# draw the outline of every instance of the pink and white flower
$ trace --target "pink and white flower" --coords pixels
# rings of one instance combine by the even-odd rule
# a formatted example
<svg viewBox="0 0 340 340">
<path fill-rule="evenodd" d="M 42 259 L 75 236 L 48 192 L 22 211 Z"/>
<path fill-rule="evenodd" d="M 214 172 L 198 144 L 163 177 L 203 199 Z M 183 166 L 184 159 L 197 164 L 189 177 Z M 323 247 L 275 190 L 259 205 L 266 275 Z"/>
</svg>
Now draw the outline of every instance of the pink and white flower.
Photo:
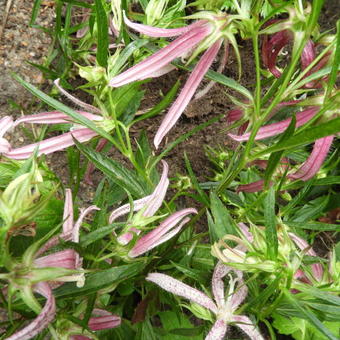
<svg viewBox="0 0 340 340">
<path fill-rule="evenodd" d="M 167 275 L 159 273 L 149 273 L 146 280 L 155 283 L 163 289 L 169 292 L 182 297 L 211 311 L 216 317 L 216 321 L 205 339 L 208 340 L 223 340 L 228 330 L 229 324 L 234 324 L 239 328 L 253 340 L 260 340 L 264 339 L 252 321 L 246 315 L 239 315 L 235 313 L 247 296 L 248 290 L 242 279 L 243 275 L 242 272 L 231 268 L 219 262 L 215 267 L 212 280 L 212 289 L 214 300 L 202 292 L 186 284 Z M 236 279 L 229 275 L 229 288 L 226 295 L 223 278 L 229 273 L 234 273 Z"/>
</svg>

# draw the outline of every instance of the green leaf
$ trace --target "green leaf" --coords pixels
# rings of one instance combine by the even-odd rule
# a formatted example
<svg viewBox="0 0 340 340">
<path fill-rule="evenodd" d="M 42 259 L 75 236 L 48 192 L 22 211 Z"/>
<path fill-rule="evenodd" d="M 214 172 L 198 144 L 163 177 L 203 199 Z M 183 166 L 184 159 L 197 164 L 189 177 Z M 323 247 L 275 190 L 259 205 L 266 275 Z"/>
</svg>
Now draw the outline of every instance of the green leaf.
<svg viewBox="0 0 340 340">
<path fill-rule="evenodd" d="M 81 237 L 80 242 L 81 246 L 85 248 L 94 242 L 100 239 L 104 239 L 103 238 L 111 233 L 115 227 L 115 225 L 110 225 L 108 226 L 102 227 L 97 229 L 86 235 Z"/>
<path fill-rule="evenodd" d="M 311 222 L 309 223 L 303 222 L 287 221 L 283 222 L 290 227 L 299 229 L 303 229 L 319 231 L 336 231 L 340 232 L 340 225 L 336 224 L 332 224 L 316 222 Z"/>
<path fill-rule="evenodd" d="M 100 271 L 96 273 L 90 274 L 86 276 L 85 284 L 82 288 L 77 287 L 74 283 L 69 283 L 65 284 L 59 288 L 54 291 L 54 296 L 57 298 L 69 298 L 77 296 L 83 296 L 88 295 L 99 290 L 118 282 L 129 279 L 137 275 L 140 271 L 144 269 L 145 265 L 142 263 L 132 263 L 134 264 L 123 265 Z"/>
<path fill-rule="evenodd" d="M 328 80 L 327 81 L 327 88 L 325 97 L 328 99 L 330 97 L 338 75 L 338 73 L 340 62 L 340 20 L 338 20 L 336 24 L 337 28 L 336 41 L 336 48 L 333 61 L 332 63 L 332 67 L 330 75 Z"/>
<path fill-rule="evenodd" d="M 332 340 L 338 340 L 338 338 L 327 329 L 322 323 L 309 309 L 309 308 L 304 305 L 301 305 L 289 292 L 285 292 L 284 294 L 291 304 L 292 308 L 293 307 L 303 315 L 305 319 L 309 321 L 314 327 L 329 339 Z"/>
<path fill-rule="evenodd" d="M 265 227 L 266 227 L 265 231 L 268 257 L 272 260 L 276 260 L 278 253 L 278 245 L 277 230 L 276 225 L 277 227 L 277 221 L 275 211 L 275 190 L 272 186 L 268 191 L 268 192 L 264 200 L 264 213 Z"/>
<path fill-rule="evenodd" d="M 98 32 L 97 33 L 97 52 L 96 57 L 97 61 L 100 66 L 107 67 L 108 51 L 109 40 L 108 39 L 108 20 L 104 6 L 105 6 L 105 2 L 102 0 L 95 0 L 95 7 L 97 27 Z"/>
<path fill-rule="evenodd" d="M 146 195 L 145 190 L 143 186 L 140 182 L 138 178 L 133 172 L 126 168 L 120 163 L 101 154 L 97 152 L 91 148 L 75 141 L 76 145 L 81 152 L 100 170 L 112 181 L 118 185 L 122 188 L 126 190 L 136 197 L 142 197 Z"/>
<path fill-rule="evenodd" d="M 212 215 L 208 214 L 208 221 L 210 237 L 212 243 L 218 241 L 227 234 L 232 234 L 236 235 L 237 228 L 234 222 L 227 209 L 215 193 L 211 191 L 210 196 L 210 207 Z"/>
</svg>

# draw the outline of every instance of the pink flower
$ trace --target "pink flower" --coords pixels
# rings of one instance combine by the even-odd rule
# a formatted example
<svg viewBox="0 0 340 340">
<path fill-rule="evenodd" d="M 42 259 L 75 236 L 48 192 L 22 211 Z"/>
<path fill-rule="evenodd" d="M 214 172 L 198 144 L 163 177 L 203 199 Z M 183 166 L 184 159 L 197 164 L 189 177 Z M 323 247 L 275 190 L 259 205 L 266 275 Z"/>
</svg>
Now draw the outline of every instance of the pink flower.
<svg viewBox="0 0 340 340">
<path fill-rule="evenodd" d="M 275 136 L 284 132 L 287 128 L 291 121 L 291 117 L 280 122 L 267 125 L 264 126 L 259 129 L 255 138 L 255 140 L 261 140 L 266 138 Z M 296 128 L 300 127 L 314 117 L 319 110 L 319 107 L 311 107 L 296 114 Z M 249 138 L 251 133 L 249 132 L 242 135 L 228 134 L 231 138 L 239 142 L 247 141 Z"/>
<path fill-rule="evenodd" d="M 185 217 L 191 214 L 197 214 L 197 210 L 193 208 L 189 208 L 178 211 L 171 215 L 166 219 L 157 227 L 153 230 L 140 238 L 133 247 L 128 254 L 129 257 L 133 258 L 141 255 L 147 252 L 170 239 L 176 235 L 186 223 L 190 221 L 190 218 Z"/>
<path fill-rule="evenodd" d="M 177 29 L 165 29 L 152 27 L 133 23 L 125 18 L 126 24 L 139 32 L 154 37 L 163 37 L 180 36 L 168 45 L 136 65 L 119 75 L 110 80 L 110 86 L 116 87 L 124 85 L 134 81 L 157 76 L 164 73 L 163 69 L 167 67 L 175 58 L 185 55 L 206 39 L 209 39 L 209 47 L 194 68 L 179 96 L 170 108 L 156 134 L 154 140 L 154 145 L 157 148 L 165 136 L 175 124 L 190 101 L 207 71 L 213 62 L 219 50 L 223 40 L 221 31 L 222 27 L 213 26 L 224 18 L 215 17 L 211 20 L 199 20 L 189 26 Z"/>
<path fill-rule="evenodd" d="M 253 323 L 247 316 L 234 314 L 247 295 L 248 290 L 242 279 L 243 275 L 241 271 L 235 270 L 219 262 L 216 266 L 213 274 L 212 283 L 212 290 L 215 301 L 202 292 L 167 275 L 159 273 L 149 273 L 146 280 L 155 283 L 163 289 L 169 292 L 182 297 L 207 309 L 216 315 L 216 320 L 205 340 L 223 340 L 228 329 L 229 324 L 232 323 L 238 327 L 253 340 L 260 340 L 264 339 Z M 229 274 L 229 288 L 226 297 L 223 278 L 232 271 L 237 277 L 233 278 Z"/>
<path fill-rule="evenodd" d="M 334 136 L 326 136 L 328 137 L 321 138 L 315 141 L 314 145 L 313 150 L 309 157 L 295 173 L 288 175 L 288 178 L 295 180 L 299 180 L 306 181 L 310 179 L 315 176 L 320 169 L 330 149 Z"/>
<path fill-rule="evenodd" d="M 34 287 L 34 291 L 40 295 L 46 298 L 45 304 L 38 316 L 28 325 L 5 339 L 6 340 L 26 340 L 31 339 L 45 329 L 50 322 L 52 322 L 55 317 L 56 307 L 55 303 L 55 299 L 52 293 L 50 286 L 45 282 L 38 282 Z"/>
<path fill-rule="evenodd" d="M 88 326 L 91 331 L 95 331 L 115 328 L 121 325 L 121 319 L 120 317 L 102 309 L 94 309 L 93 311 L 93 315 L 89 320 Z M 72 335 L 69 340 L 90 340 L 92 339 L 88 337 L 83 335 Z"/>
<path fill-rule="evenodd" d="M 55 268 L 57 274 L 61 273 L 56 269 L 79 270 L 82 264 L 82 260 L 76 252 L 72 249 L 68 249 L 60 251 L 44 256 L 40 256 L 48 250 L 55 246 L 59 243 L 59 238 L 77 243 L 79 242 L 79 229 L 86 214 L 93 210 L 98 210 L 96 206 L 91 206 L 81 212 L 78 219 L 74 224 L 73 216 L 72 193 L 70 189 L 66 189 L 65 197 L 64 216 L 63 230 L 61 235 L 53 237 L 40 248 L 34 255 L 32 266 L 32 272 L 30 277 L 33 282 L 38 282 L 31 288 L 36 292 L 46 298 L 46 302 L 44 307 L 36 318 L 28 325 L 5 340 L 23 340 L 30 339 L 41 332 L 55 317 L 56 310 L 55 299 L 53 295 L 51 286 L 58 286 L 55 281 L 76 281 L 80 287 L 84 282 L 84 274 L 69 275 L 60 277 L 60 275 L 52 278 L 47 281 L 47 274 L 53 275 L 53 272 L 48 271 L 45 274 L 43 269 Z M 41 269 L 35 272 L 35 268 Z M 30 287 L 26 287 L 22 289 L 30 289 Z"/>
</svg>

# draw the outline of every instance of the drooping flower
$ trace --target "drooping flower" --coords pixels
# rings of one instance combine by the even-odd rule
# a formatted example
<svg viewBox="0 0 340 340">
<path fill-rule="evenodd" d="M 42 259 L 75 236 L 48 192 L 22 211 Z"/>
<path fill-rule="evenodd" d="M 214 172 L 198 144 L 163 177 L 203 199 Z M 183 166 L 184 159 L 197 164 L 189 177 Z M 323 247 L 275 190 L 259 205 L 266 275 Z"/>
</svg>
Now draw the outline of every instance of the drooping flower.
<svg viewBox="0 0 340 340">
<path fill-rule="evenodd" d="M 148 223 L 162 205 L 169 185 L 168 174 L 168 164 L 164 161 L 162 161 L 163 169 L 160 181 L 154 190 L 152 194 L 142 198 L 133 202 L 133 212 L 140 211 L 133 221 L 127 225 L 128 231 L 117 237 L 117 241 L 123 245 L 127 245 L 133 238 L 134 234 L 139 235 L 142 231 L 133 225 L 140 226 Z M 174 213 L 167 218 L 156 228 L 140 238 L 136 242 L 132 249 L 129 251 L 128 256 L 132 258 L 136 257 L 167 241 L 179 232 L 185 223 L 186 224 L 190 219 L 186 217 L 190 214 L 195 214 L 197 213 L 196 209 L 188 208 Z M 126 204 L 112 211 L 108 222 L 112 223 L 121 216 L 128 214 L 131 210 L 131 204 Z"/>
<path fill-rule="evenodd" d="M 275 136 L 282 133 L 286 130 L 290 123 L 292 118 L 289 118 L 279 122 L 263 126 L 258 131 L 256 135 L 255 140 L 260 140 L 271 137 Z M 314 107 L 310 107 L 296 114 L 296 128 L 300 127 L 306 123 L 316 115 L 320 108 Z M 235 140 L 239 142 L 247 141 L 249 139 L 251 132 L 240 135 L 228 134 L 228 136 Z"/>
<path fill-rule="evenodd" d="M 194 68 L 180 94 L 170 108 L 156 134 L 154 140 L 154 145 L 157 148 L 165 136 L 175 124 L 190 101 L 197 89 L 200 83 L 216 57 L 219 50 L 224 39 L 230 39 L 234 47 L 237 45 L 233 39 L 232 30 L 226 26 L 226 16 L 205 12 L 202 14 L 203 20 L 199 20 L 188 26 L 180 28 L 172 29 L 157 28 L 140 24 L 133 23 L 126 18 L 125 19 L 126 24 L 133 29 L 143 34 L 153 37 L 165 37 L 180 36 L 167 46 L 163 48 L 141 62 L 119 75 L 111 79 L 109 85 L 115 87 L 121 86 L 131 82 L 157 76 L 164 73 L 163 69 L 167 67 L 175 58 L 186 55 L 196 48 L 189 62 L 202 51 L 207 49 L 199 61 Z"/>
<path fill-rule="evenodd" d="M 5 339 L 6 340 L 26 340 L 31 339 L 45 329 L 50 322 L 52 322 L 55 317 L 56 308 L 55 299 L 52 293 L 50 286 L 45 282 L 38 282 L 34 287 L 34 291 L 40 295 L 46 298 L 46 301 L 44 306 L 41 310 L 38 316 L 28 325 Z"/>
<path fill-rule="evenodd" d="M 277 62 L 277 58 L 282 49 L 290 43 L 294 38 L 294 33 L 288 30 L 283 30 L 270 35 L 272 36 L 265 35 L 262 42 L 262 60 L 265 67 L 277 78 L 281 78 L 282 72 L 278 68 L 276 64 Z M 316 57 L 316 45 L 312 40 L 308 40 L 306 44 L 303 49 L 301 56 L 301 69 L 304 70 L 313 62 Z M 329 61 L 329 54 L 326 54 L 323 58 L 306 73 L 305 77 L 306 77 L 316 72 L 325 66 Z M 319 78 L 306 84 L 304 87 L 309 88 L 317 88 L 321 86 Z"/>
<path fill-rule="evenodd" d="M 235 313 L 246 297 L 248 290 L 242 279 L 243 275 L 241 271 L 235 270 L 219 262 L 215 267 L 212 280 L 212 289 L 214 300 L 202 292 L 182 282 L 167 275 L 159 273 L 150 273 L 146 278 L 147 281 L 151 281 L 170 293 L 180 296 L 209 310 L 216 316 L 216 321 L 205 339 L 208 340 L 222 340 L 227 332 L 229 325 L 234 324 L 250 337 L 250 339 L 257 340 L 264 339 L 257 329 L 253 322 L 246 315 L 239 315 Z M 226 295 L 223 278 L 230 272 L 235 273 L 236 279 L 229 275 L 229 288 Z"/>
<path fill-rule="evenodd" d="M 72 193 L 70 189 L 66 189 L 65 195 L 64 216 L 64 220 L 62 233 L 58 236 L 53 237 L 48 241 L 39 249 L 35 253 L 29 266 L 29 273 L 27 277 L 33 284 L 31 288 L 26 281 L 25 286 L 21 288 L 14 282 L 15 289 L 22 289 L 24 293 L 31 289 L 46 298 L 46 302 L 44 307 L 36 318 L 28 325 L 5 340 L 23 340 L 30 339 L 41 332 L 54 319 L 56 311 L 55 303 L 55 299 L 52 292 L 52 288 L 59 286 L 61 282 L 72 281 L 76 281 L 78 286 L 84 285 L 84 273 L 80 273 L 82 260 L 75 250 L 71 249 L 67 249 L 43 256 L 40 256 L 55 246 L 60 242 L 60 239 L 77 243 L 79 242 L 79 229 L 84 218 L 90 211 L 100 209 L 95 206 L 91 206 L 81 212 L 78 219 L 74 224 L 73 216 Z M 67 274 L 69 271 L 73 272 L 78 271 L 78 273 Z M 32 294 L 28 293 L 29 297 Z"/>
<path fill-rule="evenodd" d="M 51 153 L 62 150 L 70 146 L 74 145 L 74 138 L 80 142 L 85 142 L 90 140 L 97 135 L 97 133 L 87 128 L 77 126 L 72 132 L 68 132 L 56 137 L 49 138 L 45 140 L 14 149 L 8 148 L 10 149 L 3 153 L 6 157 L 14 159 L 28 159 L 33 153 L 38 146 L 38 155 Z M 44 112 L 37 114 L 23 117 L 14 122 L 13 128 L 22 123 L 41 124 L 49 124 L 72 123 L 70 117 L 58 111 L 52 111 L 50 112 Z M 78 111 L 79 114 L 94 121 L 102 121 L 102 117 L 88 112 Z"/>
</svg>

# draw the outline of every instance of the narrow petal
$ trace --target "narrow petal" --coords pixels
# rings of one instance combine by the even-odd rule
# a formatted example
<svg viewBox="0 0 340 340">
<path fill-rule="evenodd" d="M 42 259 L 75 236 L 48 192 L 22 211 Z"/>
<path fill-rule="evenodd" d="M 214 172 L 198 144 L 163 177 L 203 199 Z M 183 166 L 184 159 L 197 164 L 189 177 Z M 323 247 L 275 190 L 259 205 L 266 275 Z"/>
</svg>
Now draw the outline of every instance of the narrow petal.
<svg viewBox="0 0 340 340">
<path fill-rule="evenodd" d="M 141 62 L 124 72 L 110 80 L 109 85 L 114 87 L 118 87 L 132 82 L 138 80 L 146 78 L 153 73 L 171 62 L 171 61 L 180 56 L 185 52 L 192 49 L 196 45 L 211 32 L 211 28 L 208 24 L 203 27 L 199 27 L 184 34 L 172 42 L 167 46 L 163 48 Z"/>
<path fill-rule="evenodd" d="M 193 208 L 188 208 L 177 212 L 173 214 L 164 220 L 158 227 L 139 239 L 129 253 L 129 257 L 135 257 L 140 255 L 152 249 L 160 244 L 165 242 L 179 232 L 183 225 L 190 220 L 185 218 L 188 214 L 196 214 L 197 210 Z"/>
<path fill-rule="evenodd" d="M 63 233 L 66 234 L 71 233 L 73 228 L 74 218 L 73 206 L 72 193 L 71 189 L 66 189 L 65 192 L 65 202 L 64 206 L 63 219 L 64 223 L 63 224 Z"/>
<path fill-rule="evenodd" d="M 8 153 L 11 149 L 11 146 L 9 142 L 5 139 L 1 137 L 0 138 L 0 154 L 4 153 Z"/>
<path fill-rule="evenodd" d="M 6 116 L 0 119 L 0 138 L 2 138 L 5 133 L 10 129 L 13 127 L 13 121 L 12 117 L 8 116 Z"/>
<path fill-rule="evenodd" d="M 217 312 L 217 308 L 214 302 L 206 295 L 200 291 L 187 285 L 180 281 L 175 279 L 170 276 L 160 273 L 150 273 L 146 278 L 147 281 L 151 281 L 159 286 L 163 289 L 171 293 L 185 298 L 206 308 L 210 310 L 216 314 Z"/>
<path fill-rule="evenodd" d="M 241 109 L 232 109 L 234 110 L 230 110 L 227 115 L 227 121 L 228 123 L 232 123 L 239 120 L 243 117 L 243 110 Z"/>
<path fill-rule="evenodd" d="M 226 332 L 227 334 L 227 327 L 228 327 L 225 321 L 220 319 L 216 321 L 208 334 L 205 339 L 206 340 L 223 340 L 225 337 Z"/>
<path fill-rule="evenodd" d="M 291 121 L 291 117 L 287 119 L 280 122 L 267 125 L 260 128 L 254 140 L 259 140 L 274 136 L 283 133 L 289 125 Z M 319 110 L 319 108 L 313 107 L 305 110 L 296 114 L 296 128 L 300 127 L 311 119 Z M 250 132 L 240 135 L 228 134 L 231 138 L 235 140 L 240 142 L 248 140 L 250 136 Z"/>
<path fill-rule="evenodd" d="M 111 214 L 109 218 L 109 223 L 113 223 L 115 220 L 121 216 L 128 214 L 131 210 L 131 205 L 128 203 L 114 210 Z M 147 196 L 138 200 L 133 201 L 133 212 L 138 211 L 143 208 L 150 198 L 152 196 L 150 195 Z"/>
<path fill-rule="evenodd" d="M 163 169 L 160 181 L 151 195 L 145 197 L 141 199 L 137 200 L 133 202 L 133 211 L 138 211 L 144 208 L 143 217 L 149 217 L 153 216 L 163 203 L 169 185 L 168 174 L 168 164 L 164 161 L 162 161 Z M 112 212 L 109 219 L 109 223 L 113 223 L 117 218 L 130 212 L 131 207 L 129 203 L 120 207 Z"/>
<path fill-rule="evenodd" d="M 3 156 L 14 159 L 26 159 L 30 157 L 35 149 L 39 146 L 38 155 L 47 154 L 62 150 L 70 146 L 74 145 L 74 139 L 78 140 L 81 143 L 91 140 L 93 137 L 97 136 L 97 133 L 91 130 L 86 128 L 82 128 L 58 136 L 47 139 L 37 143 L 27 145 L 10 151 Z"/>
<path fill-rule="evenodd" d="M 215 58 L 219 50 L 223 40 L 220 39 L 211 46 L 204 54 L 193 70 L 181 92 L 169 110 L 161 124 L 154 138 L 154 144 L 157 149 L 162 140 L 169 131 L 176 123 L 190 101 L 203 78 L 209 69 Z"/>
<path fill-rule="evenodd" d="M 302 52 L 301 57 L 301 63 L 302 69 L 304 69 L 310 65 L 312 63 L 316 56 L 315 51 L 315 46 L 313 42 L 314 41 L 308 40 Z"/>
<path fill-rule="evenodd" d="M 76 243 L 80 242 L 79 241 L 79 230 L 84 218 L 91 212 L 95 210 L 99 210 L 101 209 L 94 205 L 93 205 L 91 206 L 90 206 L 85 209 L 81 209 L 79 217 L 75 223 L 73 228 L 72 231 L 72 241 Z"/>
<path fill-rule="evenodd" d="M 232 321 L 237 323 L 237 327 L 241 329 L 244 333 L 246 333 L 251 340 L 265 340 L 265 339 L 261 334 L 256 327 L 252 322 L 247 316 L 239 315 L 235 315 L 232 317 Z"/>
<path fill-rule="evenodd" d="M 224 289 L 225 291 L 223 279 L 231 269 L 231 268 L 225 265 L 221 262 L 219 261 L 216 265 L 214 271 L 212 279 L 212 289 L 214 298 L 218 308 L 223 308 L 225 302 Z"/>
<path fill-rule="evenodd" d="M 312 256 L 317 256 L 317 255 L 311 246 L 304 240 L 293 233 L 289 233 L 289 235 L 293 241 L 298 247 L 301 251 L 305 252 L 307 255 Z M 323 268 L 321 264 L 322 263 L 316 263 L 311 265 L 311 268 L 314 276 L 316 280 L 320 281 L 322 279 L 323 275 Z"/>
<path fill-rule="evenodd" d="M 249 227 L 245 224 L 241 222 L 239 223 L 238 224 L 238 225 L 241 231 L 244 236 L 249 242 L 253 242 L 254 237 L 253 236 L 251 232 L 249 231 Z"/>
<path fill-rule="evenodd" d="M 140 33 L 151 37 L 169 37 L 178 36 L 188 32 L 194 28 L 205 24 L 207 22 L 202 20 L 194 22 L 193 24 L 183 27 L 170 29 L 154 27 L 137 23 L 135 23 L 129 20 L 124 13 L 124 21 L 126 25 Z"/>
<path fill-rule="evenodd" d="M 72 118 L 69 116 L 59 111 L 51 111 L 49 112 L 43 112 L 36 114 L 32 115 L 24 116 L 20 118 L 15 121 L 14 126 L 24 123 L 37 124 L 53 124 L 72 123 Z M 91 120 L 98 121 L 103 120 L 103 117 L 98 115 L 83 111 L 75 111 L 85 117 Z"/>
<path fill-rule="evenodd" d="M 34 262 L 35 267 L 39 268 L 50 267 L 56 267 L 68 269 L 76 269 L 76 252 L 72 249 L 67 249 L 62 251 L 61 251 L 41 257 L 35 259 Z"/>
<path fill-rule="evenodd" d="M 93 314 L 98 316 L 94 316 L 90 318 L 88 325 L 90 329 L 90 330 L 94 331 L 106 329 L 111 329 L 117 327 L 121 324 L 121 319 L 119 316 L 112 314 L 109 312 L 105 310 L 99 309 L 94 309 Z"/>
<path fill-rule="evenodd" d="M 50 322 L 54 319 L 56 310 L 55 301 L 52 291 L 48 284 L 44 282 L 39 282 L 35 287 L 35 291 L 46 298 L 45 304 L 39 315 L 29 324 L 25 327 L 19 331 L 8 337 L 4 340 L 26 340 L 30 339 L 34 337 L 47 327 Z"/>
<path fill-rule="evenodd" d="M 299 180 L 306 181 L 310 179 L 315 176 L 320 169 L 329 151 L 334 138 L 334 136 L 329 136 L 316 140 L 312 152 L 308 158 L 298 170 L 294 174 L 288 175 L 288 178 L 295 180 Z"/>
<path fill-rule="evenodd" d="M 83 102 L 66 91 L 59 85 L 60 79 L 56 79 L 54 82 L 55 85 L 61 93 L 74 103 L 80 107 L 84 108 L 86 110 L 91 112 L 100 114 L 101 112 L 101 110 L 89 104 Z"/>
<path fill-rule="evenodd" d="M 239 185 L 237 188 L 237 192 L 243 192 L 252 193 L 257 192 L 263 190 L 264 186 L 264 180 L 260 180 L 258 181 L 243 185 Z"/>
</svg>

